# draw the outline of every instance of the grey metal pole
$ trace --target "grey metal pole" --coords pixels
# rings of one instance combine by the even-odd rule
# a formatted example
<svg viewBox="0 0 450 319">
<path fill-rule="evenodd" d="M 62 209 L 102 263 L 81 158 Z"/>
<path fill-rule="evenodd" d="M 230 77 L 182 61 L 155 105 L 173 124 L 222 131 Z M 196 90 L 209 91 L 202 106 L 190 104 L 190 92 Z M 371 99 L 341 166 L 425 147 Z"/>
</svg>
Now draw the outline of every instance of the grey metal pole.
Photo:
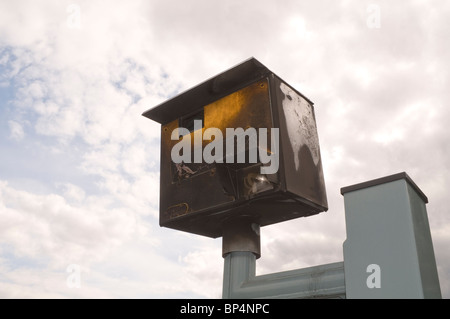
<svg viewBox="0 0 450 319">
<path fill-rule="evenodd" d="M 345 298 L 344 262 L 340 262 L 300 269 L 258 276 L 255 276 L 256 262 L 256 258 L 254 254 L 249 252 L 235 252 L 228 254 L 225 258 L 223 296 L 224 299 L 257 298 L 281 298 L 285 299 L 298 298 Z"/>
<path fill-rule="evenodd" d="M 260 246 L 260 226 L 252 221 L 251 219 L 243 218 L 230 220 L 224 223 L 223 237 L 222 246 L 222 254 L 224 258 L 228 254 L 232 252 L 252 252 L 258 259 L 261 255 Z"/>
<path fill-rule="evenodd" d="M 222 245 L 222 254 L 224 258 L 223 298 L 234 298 L 234 291 L 251 278 L 255 277 L 256 267 L 256 259 L 260 257 L 260 227 L 249 219 L 245 218 L 241 218 L 228 221 L 225 224 Z"/>
</svg>

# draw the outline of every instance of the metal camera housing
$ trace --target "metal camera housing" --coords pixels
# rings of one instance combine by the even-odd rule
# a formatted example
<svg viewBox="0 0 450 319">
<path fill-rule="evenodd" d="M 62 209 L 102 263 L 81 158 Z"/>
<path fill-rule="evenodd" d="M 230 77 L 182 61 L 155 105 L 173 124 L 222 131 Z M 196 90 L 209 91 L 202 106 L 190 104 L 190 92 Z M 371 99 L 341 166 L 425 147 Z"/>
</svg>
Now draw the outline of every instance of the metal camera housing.
<svg viewBox="0 0 450 319">
<path fill-rule="evenodd" d="M 144 116 L 161 124 L 160 199 L 160 225 L 165 227 L 214 238 L 221 237 L 229 226 L 245 220 L 247 224 L 263 226 L 327 211 L 328 207 L 313 103 L 254 58 L 246 61 L 143 113 Z M 182 139 L 173 139 L 173 132 L 181 127 L 188 129 L 194 154 L 195 141 L 199 142 L 198 136 L 209 128 L 214 127 L 226 132 L 226 128 L 267 129 L 268 137 L 275 128 L 279 133 L 278 148 L 278 170 L 270 174 L 261 174 L 262 162 L 259 155 L 256 161 L 247 161 L 253 149 L 251 143 L 246 139 L 244 149 L 234 149 L 234 163 L 225 160 L 208 163 L 204 160 L 190 163 L 173 163 L 171 155 L 172 149 Z M 240 152 L 245 154 L 246 162 L 235 161 Z M 202 139 L 200 143 L 203 150 L 212 140 Z M 270 139 L 266 150 L 267 154 L 274 152 Z M 194 127 L 201 119 L 202 127 Z M 224 135 L 222 142 L 225 148 L 226 139 Z M 224 151 L 224 157 L 229 155 Z"/>
</svg>

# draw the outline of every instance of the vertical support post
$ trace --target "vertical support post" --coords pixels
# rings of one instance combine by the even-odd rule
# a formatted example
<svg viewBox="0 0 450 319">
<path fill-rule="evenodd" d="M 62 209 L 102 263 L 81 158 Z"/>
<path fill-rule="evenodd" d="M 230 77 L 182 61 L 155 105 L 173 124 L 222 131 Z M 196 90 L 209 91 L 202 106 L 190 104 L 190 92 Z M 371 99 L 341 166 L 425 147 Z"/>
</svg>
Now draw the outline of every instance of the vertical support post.
<svg viewBox="0 0 450 319">
<path fill-rule="evenodd" d="M 225 256 L 224 261 L 223 293 L 223 299 L 234 299 L 239 291 L 243 283 L 247 282 L 255 277 L 256 269 L 256 257 L 253 253 L 249 252 L 231 252 Z"/>
<path fill-rule="evenodd" d="M 406 173 L 401 173 L 340 189 L 344 197 L 347 238 L 343 244 L 346 298 L 442 298 L 440 288 L 432 241 L 426 209 L 427 198 Z"/>
<path fill-rule="evenodd" d="M 260 258 L 261 254 L 260 243 L 260 226 L 257 224 L 252 222 L 251 219 L 243 218 L 238 218 L 225 222 L 224 225 L 222 247 L 222 254 L 224 258 L 228 254 L 232 252 L 251 252 L 255 254 L 256 258 Z"/>
<path fill-rule="evenodd" d="M 236 293 L 244 282 L 246 282 L 255 277 L 256 271 L 256 259 L 260 257 L 260 225 L 253 223 L 250 219 L 244 218 L 240 218 L 231 220 L 225 223 L 222 244 L 222 253 L 224 260 L 223 295 L 224 299 L 236 298 Z"/>
</svg>

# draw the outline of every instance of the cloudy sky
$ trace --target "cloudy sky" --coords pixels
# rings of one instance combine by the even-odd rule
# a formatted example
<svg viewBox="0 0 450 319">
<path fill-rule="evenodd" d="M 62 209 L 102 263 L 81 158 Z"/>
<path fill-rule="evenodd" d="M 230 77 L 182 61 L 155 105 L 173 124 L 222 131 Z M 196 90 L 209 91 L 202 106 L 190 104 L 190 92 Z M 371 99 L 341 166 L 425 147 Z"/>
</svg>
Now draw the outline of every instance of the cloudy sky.
<svg viewBox="0 0 450 319">
<path fill-rule="evenodd" d="M 344 260 L 341 245 L 346 237 L 341 187 L 400 172 L 406 171 L 430 199 L 427 207 L 443 296 L 450 299 L 450 216 L 446 202 L 450 185 L 450 109 L 448 104 L 450 81 L 450 2 L 443 0 L 386 1 L 382 0 L 277 1 L 207 0 L 183 1 L 158 0 L 142 1 L 51 1 L 0 0 L 0 298 L 221 298 L 223 264 L 220 239 L 210 239 L 158 227 L 159 171 L 159 125 L 141 116 L 142 112 L 191 87 L 253 56 L 315 103 L 316 113 L 330 211 L 320 215 L 262 228 L 262 258 L 257 261 L 257 275 Z"/>
</svg>

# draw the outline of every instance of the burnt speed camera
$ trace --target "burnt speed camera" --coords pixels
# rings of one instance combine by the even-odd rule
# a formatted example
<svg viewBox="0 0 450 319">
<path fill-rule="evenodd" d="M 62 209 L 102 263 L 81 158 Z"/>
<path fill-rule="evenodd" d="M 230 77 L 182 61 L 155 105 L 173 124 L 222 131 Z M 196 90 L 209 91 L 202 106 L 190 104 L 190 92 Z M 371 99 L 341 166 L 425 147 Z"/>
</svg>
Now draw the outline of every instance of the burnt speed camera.
<svg viewBox="0 0 450 319">
<path fill-rule="evenodd" d="M 320 213 L 328 209 L 316 123 L 313 103 L 255 59 L 252 58 L 143 113 L 144 116 L 161 124 L 160 203 L 160 225 L 166 227 L 215 238 L 223 235 L 224 225 L 233 220 L 245 219 L 262 226 Z"/>
</svg>

